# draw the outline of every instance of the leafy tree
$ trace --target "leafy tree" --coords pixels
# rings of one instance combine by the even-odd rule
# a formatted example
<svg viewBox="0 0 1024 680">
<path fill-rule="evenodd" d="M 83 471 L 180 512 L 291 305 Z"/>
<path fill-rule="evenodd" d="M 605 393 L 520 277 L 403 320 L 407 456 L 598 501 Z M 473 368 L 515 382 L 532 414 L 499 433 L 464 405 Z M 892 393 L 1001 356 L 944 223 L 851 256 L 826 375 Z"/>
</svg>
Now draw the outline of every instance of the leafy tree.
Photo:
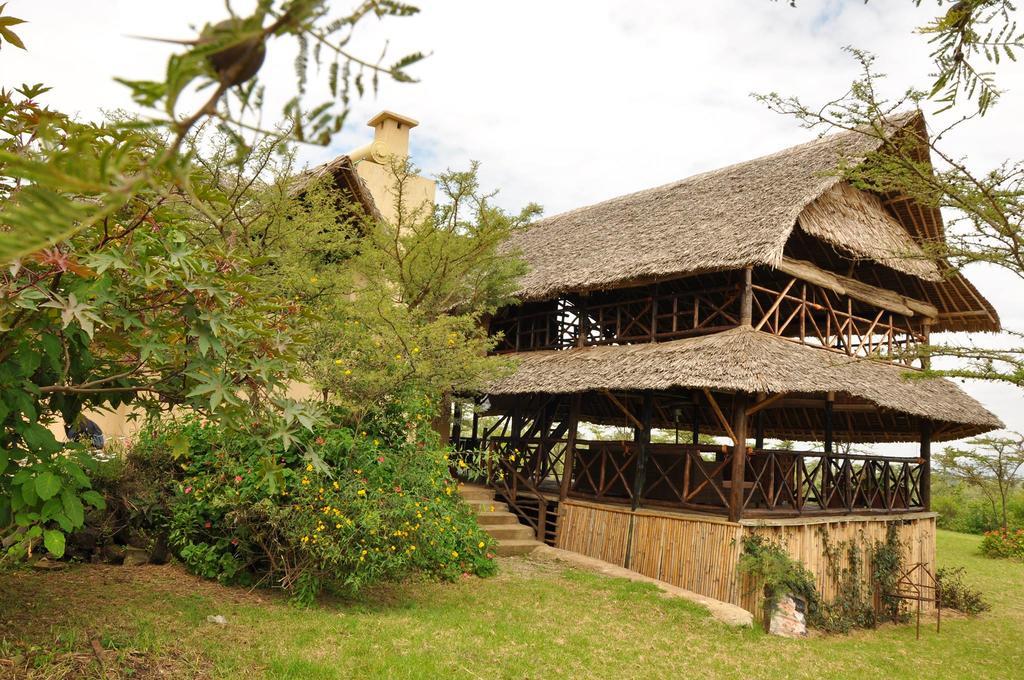
<svg viewBox="0 0 1024 680">
<path fill-rule="evenodd" d="M 971 487 L 978 489 L 990 503 L 993 515 L 1003 529 L 1009 528 L 1008 503 L 1024 475 L 1024 435 L 1015 432 L 1012 436 L 1000 437 L 978 437 L 967 442 L 970 448 L 947 447 L 936 461 L 944 472 Z"/>
<path fill-rule="evenodd" d="M 421 57 L 413 54 L 389 66 L 353 55 L 345 45 L 358 23 L 368 16 L 407 16 L 416 9 L 386 0 L 362 2 L 351 14 L 331 15 L 326 0 L 260 0 L 250 16 L 230 15 L 224 22 L 207 26 L 168 61 L 164 80 L 125 82 L 136 102 L 153 111 L 149 119 L 119 118 L 99 123 L 80 123 L 37 102 L 48 88 L 36 84 L 0 91 L 0 315 L 0 533 L 9 555 L 30 553 L 40 542 L 56 557 L 64 552 L 64 534 L 83 524 L 84 505 L 102 506 L 88 479 L 93 460 L 83 445 L 59 443 L 47 427 L 61 418 L 72 422 L 83 410 L 113 408 L 128 402 L 142 410 L 192 410 L 240 429 L 260 419 L 281 447 L 291 447 L 296 430 L 312 426 L 317 415 L 310 407 L 286 398 L 307 319 L 306 309 L 278 291 L 268 291 L 254 275 L 265 263 L 236 237 L 245 229 L 240 207 L 251 204 L 256 181 L 229 196 L 206 165 L 195 162 L 193 136 L 202 126 L 214 126 L 240 158 L 255 144 L 271 149 L 288 139 L 324 143 L 344 122 L 351 87 L 360 95 L 383 75 L 402 82 L 410 79 L 405 69 Z M 255 125 L 264 93 L 258 79 L 268 42 L 289 36 L 299 40 L 298 95 L 284 108 L 289 125 L 281 131 L 265 131 Z M 308 69 L 326 65 L 332 101 L 307 109 L 303 102 Z M 25 47 L 11 28 L 22 20 L 3 15 L 0 5 L 0 43 Z M 202 91 L 205 102 L 195 110 L 183 112 L 184 102 Z M 323 465 L 314 454 L 309 464 Z"/>
<path fill-rule="evenodd" d="M 151 112 L 150 118 L 106 125 L 75 129 L 76 136 L 65 136 L 58 125 L 41 124 L 12 148 L 5 144 L 0 151 L 8 192 L 0 197 L 0 222 L 7 227 L 0 235 L 0 261 L 6 262 L 53 245 L 104 220 L 129 205 L 136 194 L 148 190 L 162 193 L 173 187 L 188 193 L 188 163 L 180 153 L 191 132 L 204 121 L 210 121 L 229 137 L 241 155 L 254 141 L 267 136 L 326 144 L 345 122 L 351 89 L 362 95 L 368 86 L 376 89 L 381 74 L 404 83 L 412 80 L 405 69 L 423 58 L 421 54 L 407 55 L 389 66 L 352 54 L 347 45 L 358 24 L 369 16 L 407 16 L 415 13 L 417 8 L 392 0 L 365 0 L 348 14 L 332 15 L 327 0 L 259 0 L 251 15 L 237 15 L 226 2 L 229 17 L 219 23 L 204 26 L 197 39 L 179 42 L 186 49 L 168 59 L 165 78 L 160 81 L 123 81 L 135 102 Z M 283 117 L 290 123 L 284 132 L 263 130 L 258 124 L 265 92 L 258 77 L 270 42 L 288 37 L 298 40 L 300 54 L 296 62 L 298 93 L 284 104 Z M 331 99 L 311 107 L 305 104 L 309 70 L 325 66 Z M 146 154 L 146 164 L 138 164 L 138 153 L 145 143 L 139 129 L 166 135 L 156 153 Z M 4 17 L 0 37 L 12 44 L 11 17 Z M 205 101 L 198 108 L 185 110 L 185 103 L 198 95 Z"/>
<path fill-rule="evenodd" d="M 927 96 L 943 104 L 942 110 L 952 108 L 959 98 L 975 99 L 979 113 L 983 115 L 1001 94 L 994 80 L 994 74 L 983 65 L 979 65 L 979 61 L 998 64 L 1004 56 L 1011 61 L 1016 61 L 1016 50 L 1024 49 L 1024 31 L 1019 31 L 1015 17 L 1016 5 L 1012 0 L 935 0 L 939 7 L 949 6 L 947 10 L 916 30 L 927 37 L 933 48 L 931 55 L 935 65 L 934 80 Z M 797 7 L 797 0 L 788 0 L 791 7 Z M 916 6 L 922 5 L 925 0 L 912 0 Z"/>
</svg>

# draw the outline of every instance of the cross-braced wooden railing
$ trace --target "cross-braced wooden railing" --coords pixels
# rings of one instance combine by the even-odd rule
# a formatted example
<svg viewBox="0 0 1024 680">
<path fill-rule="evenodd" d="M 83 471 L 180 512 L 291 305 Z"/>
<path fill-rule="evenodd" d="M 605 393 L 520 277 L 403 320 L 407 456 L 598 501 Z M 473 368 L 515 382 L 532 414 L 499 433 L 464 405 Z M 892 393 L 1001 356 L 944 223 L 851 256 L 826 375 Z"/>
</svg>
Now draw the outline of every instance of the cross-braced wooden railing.
<svg viewBox="0 0 1024 680">
<path fill-rule="evenodd" d="M 924 490 L 927 467 L 923 459 L 814 452 L 748 449 L 743 485 L 744 516 L 837 514 L 863 512 L 910 512 L 925 510 Z M 569 490 L 570 497 L 661 507 L 669 507 L 727 515 L 732 489 L 732 447 L 716 445 L 649 444 L 640 498 L 635 499 L 640 446 L 632 441 L 577 440 Z M 488 444 L 492 458 L 491 485 L 510 498 L 539 498 L 558 489 L 565 452 L 543 447 L 537 440 L 526 440 L 513 447 L 508 438 L 492 438 Z"/>
<path fill-rule="evenodd" d="M 869 312 L 856 312 L 853 298 L 792 277 L 788 282 L 773 287 L 766 283 L 755 283 L 752 287 L 753 324 L 756 329 L 834 351 L 857 357 L 881 359 L 911 366 L 917 361 L 914 350 L 919 345 L 927 342 L 926 332 L 910 317 L 875 307 Z"/>
<path fill-rule="evenodd" d="M 649 291 L 636 297 L 604 303 L 580 304 L 562 300 L 543 309 L 512 309 L 490 321 L 490 334 L 502 336 L 494 351 L 500 353 L 561 349 L 582 346 L 641 343 L 676 339 L 726 330 L 739 325 L 741 289 L 737 284 L 686 291 L 659 293 Z"/>
<path fill-rule="evenodd" d="M 873 511 L 909 511 L 926 509 L 922 493 L 924 477 L 927 473 L 924 461 L 916 458 L 883 457 L 783 451 L 760 450 L 748 457 L 745 477 L 750 487 L 745 496 L 744 508 L 778 512 L 787 511 L 799 514 L 807 513 Z"/>
</svg>

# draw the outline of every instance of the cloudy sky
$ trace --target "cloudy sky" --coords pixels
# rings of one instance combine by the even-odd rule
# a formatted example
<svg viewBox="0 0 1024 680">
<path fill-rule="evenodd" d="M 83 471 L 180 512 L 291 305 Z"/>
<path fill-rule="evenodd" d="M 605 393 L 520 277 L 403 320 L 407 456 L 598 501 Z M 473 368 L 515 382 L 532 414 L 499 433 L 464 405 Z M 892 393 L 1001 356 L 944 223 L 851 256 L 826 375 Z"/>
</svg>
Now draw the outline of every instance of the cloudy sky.
<svg viewBox="0 0 1024 680">
<path fill-rule="evenodd" d="M 842 93 L 857 73 L 856 63 L 840 49 L 848 44 L 874 52 L 894 94 L 911 85 L 925 86 L 930 68 L 927 44 L 912 32 L 937 10 L 929 0 L 918 8 L 909 0 L 800 0 L 795 10 L 784 0 L 716 0 L 709 2 L 666 0 L 446 0 L 422 3 L 420 16 L 365 23 L 352 48 L 372 58 L 387 39 L 391 56 L 419 50 L 431 55 L 413 70 L 419 84 L 384 84 L 378 94 L 356 103 L 349 127 L 327 148 L 304 149 L 303 158 L 316 163 L 366 142 L 372 134 L 362 123 L 383 107 L 422 121 L 412 135 L 412 155 L 427 174 L 481 160 L 485 185 L 501 190 L 499 201 L 511 210 L 534 200 L 552 214 L 767 153 L 810 139 L 813 134 L 755 102 L 749 93 L 775 91 L 819 102 Z M 190 26 L 225 17 L 224 3 L 212 0 L 9 0 L 7 12 L 32 22 L 18 29 L 30 51 L 5 48 L 0 54 L 2 85 L 42 81 L 54 87 L 47 103 L 90 119 L 102 109 L 131 108 L 124 90 L 112 77 L 159 78 L 172 46 L 130 39 L 131 34 L 177 38 L 195 35 Z M 1007 95 L 985 121 L 950 139 L 950 148 L 978 169 L 1024 155 L 1020 123 L 1024 118 L 1024 64 L 1003 66 L 998 75 Z M 1024 308 L 1018 300 L 1024 285 L 1005 273 L 980 269 L 967 272 L 999 309 L 1006 327 L 1024 329 Z M 293 45 L 273 46 L 263 71 L 272 107 L 294 91 Z M 1020 391 L 992 385 L 965 386 L 1015 429 L 1024 430 Z"/>
</svg>

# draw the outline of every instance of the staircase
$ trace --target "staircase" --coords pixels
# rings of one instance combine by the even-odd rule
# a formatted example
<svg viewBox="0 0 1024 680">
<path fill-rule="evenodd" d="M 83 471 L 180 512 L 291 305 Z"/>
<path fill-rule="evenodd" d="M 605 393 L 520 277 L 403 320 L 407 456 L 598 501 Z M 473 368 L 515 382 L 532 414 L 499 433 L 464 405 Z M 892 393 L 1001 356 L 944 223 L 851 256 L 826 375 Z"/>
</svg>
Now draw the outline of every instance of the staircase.
<svg viewBox="0 0 1024 680">
<path fill-rule="evenodd" d="M 496 553 L 500 556 L 512 556 L 528 554 L 541 545 L 531 527 L 521 524 L 517 516 L 509 510 L 506 503 L 495 500 L 493 490 L 480 485 L 464 484 L 459 487 L 464 500 L 476 511 L 477 521 L 481 528 L 498 542 Z"/>
</svg>

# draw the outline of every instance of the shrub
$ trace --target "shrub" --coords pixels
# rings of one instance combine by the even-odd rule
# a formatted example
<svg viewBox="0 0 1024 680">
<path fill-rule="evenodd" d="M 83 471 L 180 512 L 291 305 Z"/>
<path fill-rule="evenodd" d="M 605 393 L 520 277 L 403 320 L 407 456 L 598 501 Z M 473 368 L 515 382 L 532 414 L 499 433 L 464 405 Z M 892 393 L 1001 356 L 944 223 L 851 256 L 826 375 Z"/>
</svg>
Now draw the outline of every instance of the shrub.
<svg viewBox="0 0 1024 680">
<path fill-rule="evenodd" d="M 981 591 L 964 583 L 962 579 L 964 571 L 963 567 L 951 568 L 942 567 L 937 570 L 936 577 L 941 597 L 941 606 L 975 616 L 991 609 L 990 604 L 984 600 Z"/>
<path fill-rule="evenodd" d="M 194 573 L 229 583 L 259 583 L 284 588 L 298 601 L 306 604 L 324 589 L 350 594 L 372 583 L 417 571 L 448 580 L 465 573 L 485 575 L 493 573 L 493 540 L 480 530 L 468 506 L 462 503 L 448 469 L 448 454 L 429 427 L 427 404 L 407 404 L 389 408 L 365 420 L 358 430 L 340 426 L 318 428 L 283 452 L 268 451 L 268 436 L 257 423 L 247 432 L 231 431 L 192 419 L 166 421 L 149 425 L 130 454 L 128 469 L 146 464 L 167 471 L 161 495 L 168 511 L 149 513 L 157 521 L 146 529 L 166 529 L 173 550 Z"/>
<path fill-rule="evenodd" d="M 1007 558 L 1024 559 L 1024 529 L 1011 530 L 1005 529 L 998 529 L 984 533 L 980 548 L 982 555 L 993 558 Z"/>
<path fill-rule="evenodd" d="M 817 620 L 821 607 L 820 596 L 814 582 L 813 576 L 802 563 L 790 557 L 781 545 L 763 536 L 755 534 L 743 538 L 742 551 L 738 564 L 739 572 L 747 575 L 756 580 L 764 588 L 765 602 L 765 630 L 767 630 L 771 611 L 778 599 L 788 594 L 799 596 L 804 600 L 807 606 L 807 619 L 809 624 Z"/>
</svg>

